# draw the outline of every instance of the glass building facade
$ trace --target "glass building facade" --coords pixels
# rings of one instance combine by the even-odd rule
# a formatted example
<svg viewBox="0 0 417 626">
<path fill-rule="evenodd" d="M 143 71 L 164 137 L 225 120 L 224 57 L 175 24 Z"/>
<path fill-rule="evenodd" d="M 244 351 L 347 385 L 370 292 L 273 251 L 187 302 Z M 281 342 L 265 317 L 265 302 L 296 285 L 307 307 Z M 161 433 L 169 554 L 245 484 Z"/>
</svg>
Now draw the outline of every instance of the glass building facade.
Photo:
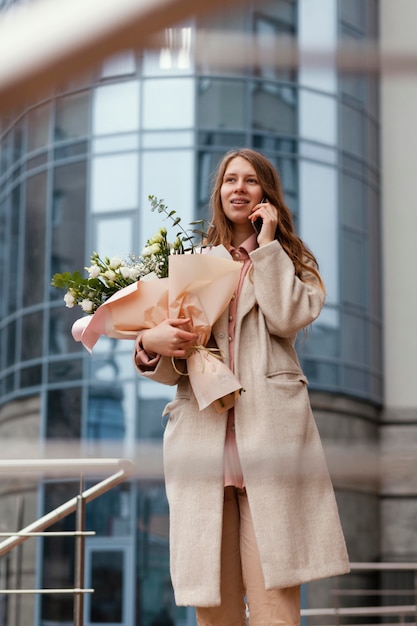
<svg viewBox="0 0 417 626">
<path fill-rule="evenodd" d="M 312 391 L 343 395 L 377 407 L 382 402 L 379 123 L 377 79 L 362 75 L 340 75 L 333 61 L 324 69 L 312 68 L 303 54 L 297 71 L 254 62 L 230 69 L 194 53 L 200 33 L 230 32 L 250 36 L 259 48 L 265 40 L 295 39 L 303 51 L 323 47 L 334 52 L 340 40 L 357 41 L 377 38 L 377 0 L 272 0 L 261 3 L 246 1 L 236 8 L 167 30 L 162 50 L 129 51 L 105 60 L 95 71 L 56 86 L 54 94 L 2 121 L 0 139 L 0 399 L 1 407 L 37 395 L 40 408 L 39 436 L 48 440 L 85 439 L 92 454 L 108 441 L 117 441 L 128 457 L 137 442 L 162 440 L 161 413 L 173 390 L 139 379 L 132 366 L 132 342 L 102 338 L 91 356 L 71 338 L 70 327 L 81 312 L 63 307 L 62 294 L 49 285 L 53 273 L 84 268 L 93 250 L 110 257 L 138 253 L 161 224 L 161 216 L 150 212 L 148 196 L 153 193 L 181 216 L 183 224 L 207 215 L 211 175 L 220 157 L 231 147 L 250 146 L 263 152 L 277 167 L 300 235 L 317 255 L 327 290 L 327 305 L 306 341 L 299 342 L 301 358 Z M 88 506 L 88 524 L 98 535 L 87 541 L 87 583 L 98 591 L 87 605 L 86 624 L 173 624 L 183 626 L 194 623 L 192 610 L 174 607 L 168 567 L 168 511 L 162 482 L 139 481 L 127 484 Z M 71 585 L 73 558 L 72 540 L 52 539 L 44 540 L 36 576 L 45 587 Z M 59 595 L 38 600 L 34 625 L 72 624 L 72 600 Z M 48 511 L 78 488 L 72 483 L 49 481 L 39 489 L 40 508 Z M 64 530 L 73 520 L 60 523 Z"/>
</svg>

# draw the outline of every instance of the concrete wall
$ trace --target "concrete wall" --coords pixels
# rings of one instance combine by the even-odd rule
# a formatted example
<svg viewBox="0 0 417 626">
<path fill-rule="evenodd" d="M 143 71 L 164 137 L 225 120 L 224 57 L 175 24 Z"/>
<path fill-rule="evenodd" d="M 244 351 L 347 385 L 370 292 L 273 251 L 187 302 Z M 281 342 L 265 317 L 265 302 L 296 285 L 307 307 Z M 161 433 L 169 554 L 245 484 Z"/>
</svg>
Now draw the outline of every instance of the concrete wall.
<svg viewBox="0 0 417 626">
<path fill-rule="evenodd" d="M 417 103 L 417 77 L 415 73 L 400 72 L 382 74 L 381 90 L 383 210 L 384 307 L 385 327 L 384 347 L 385 369 L 385 406 L 381 429 L 381 447 L 384 463 L 384 479 L 381 485 L 381 558 L 388 560 L 410 561 L 417 559 L 417 534 L 414 529 L 417 512 L 417 482 L 415 478 L 417 451 L 417 290 L 414 276 L 417 230 L 417 125 L 416 121 Z M 417 5 L 415 0 L 381 0 L 381 48 L 383 52 L 412 55 L 417 62 Z"/>
</svg>

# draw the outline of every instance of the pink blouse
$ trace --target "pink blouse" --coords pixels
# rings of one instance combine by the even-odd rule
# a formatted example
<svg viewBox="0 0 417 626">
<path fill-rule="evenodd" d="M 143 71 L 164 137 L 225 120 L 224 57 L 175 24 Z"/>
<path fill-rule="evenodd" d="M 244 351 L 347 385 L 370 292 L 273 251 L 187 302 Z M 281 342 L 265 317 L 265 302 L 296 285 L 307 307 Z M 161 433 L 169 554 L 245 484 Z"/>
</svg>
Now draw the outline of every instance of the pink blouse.
<svg viewBox="0 0 417 626">
<path fill-rule="evenodd" d="M 228 327 L 230 368 L 234 372 L 234 352 L 235 324 L 238 302 L 245 277 L 251 265 L 251 260 L 248 254 L 257 248 L 257 241 L 256 234 L 253 234 L 237 249 L 230 246 L 229 251 L 234 260 L 242 262 L 242 267 L 239 281 L 236 290 L 232 297 L 229 307 L 229 323 Z M 224 486 L 234 486 L 238 488 L 243 488 L 244 484 L 242 471 L 236 443 L 235 432 L 235 421 L 234 408 L 230 408 L 228 415 L 224 454 Z"/>
</svg>

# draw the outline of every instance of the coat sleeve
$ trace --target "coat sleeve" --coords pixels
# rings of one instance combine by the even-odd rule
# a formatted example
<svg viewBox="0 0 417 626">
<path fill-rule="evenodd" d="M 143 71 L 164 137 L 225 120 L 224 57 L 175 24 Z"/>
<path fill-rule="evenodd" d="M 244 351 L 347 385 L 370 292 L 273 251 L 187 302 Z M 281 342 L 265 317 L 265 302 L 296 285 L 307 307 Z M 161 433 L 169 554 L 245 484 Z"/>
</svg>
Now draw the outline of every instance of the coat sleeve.
<svg viewBox="0 0 417 626">
<path fill-rule="evenodd" d="M 147 360 L 144 354 L 146 355 L 140 345 L 140 342 L 142 333 L 139 334 L 136 340 L 133 355 L 134 366 L 140 375 L 160 383 L 173 386 L 177 384 L 180 377 L 180 371 L 185 370 L 185 361 L 176 359 L 176 370 L 173 366 L 171 358 L 160 356 Z"/>
<path fill-rule="evenodd" d="M 324 304 L 325 296 L 317 279 L 313 273 L 305 276 L 307 283 L 296 277 L 294 264 L 277 240 L 257 249 L 250 254 L 253 264 L 253 274 L 252 278 L 254 285 L 255 299 L 265 318 L 270 333 L 285 338 L 291 337 L 310 324 L 317 318 Z"/>
</svg>

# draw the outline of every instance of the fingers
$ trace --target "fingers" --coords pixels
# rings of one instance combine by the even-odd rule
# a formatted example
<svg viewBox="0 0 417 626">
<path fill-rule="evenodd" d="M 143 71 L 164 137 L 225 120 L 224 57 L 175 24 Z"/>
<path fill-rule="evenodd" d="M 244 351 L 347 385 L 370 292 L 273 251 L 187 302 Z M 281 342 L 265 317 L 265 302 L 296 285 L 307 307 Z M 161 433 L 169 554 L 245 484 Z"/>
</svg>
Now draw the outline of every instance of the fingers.
<svg viewBox="0 0 417 626">
<path fill-rule="evenodd" d="M 261 228 L 257 238 L 258 244 L 260 246 L 267 244 L 274 240 L 278 221 L 278 215 L 276 207 L 268 201 L 264 201 L 257 205 L 249 217 L 253 222 L 258 218 L 262 218 L 262 228 Z"/>
<path fill-rule="evenodd" d="M 183 327 L 191 322 L 190 318 L 182 318 L 178 319 L 170 318 L 158 325 L 145 331 L 142 335 L 142 345 L 146 351 L 170 357 L 186 358 L 191 350 L 198 340 L 198 334 L 184 329 Z"/>
</svg>

